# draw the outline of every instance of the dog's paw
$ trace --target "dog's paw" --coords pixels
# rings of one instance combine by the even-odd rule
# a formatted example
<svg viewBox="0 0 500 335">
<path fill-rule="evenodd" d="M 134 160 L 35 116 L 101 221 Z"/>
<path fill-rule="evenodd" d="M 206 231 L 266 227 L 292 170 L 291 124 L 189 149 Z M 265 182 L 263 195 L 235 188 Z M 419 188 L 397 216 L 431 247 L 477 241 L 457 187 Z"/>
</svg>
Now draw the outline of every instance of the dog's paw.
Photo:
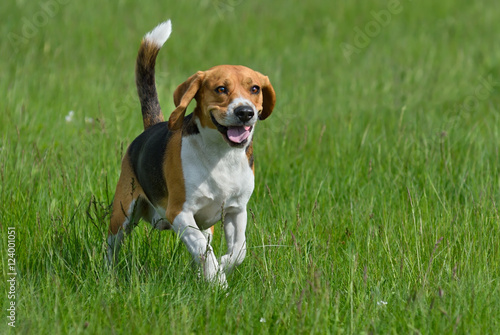
<svg viewBox="0 0 500 335">
<path fill-rule="evenodd" d="M 217 271 L 213 272 L 210 274 L 205 273 L 205 279 L 212 284 L 213 284 L 221 288 L 227 289 L 228 285 L 226 275 L 222 269 L 218 267 Z"/>
<path fill-rule="evenodd" d="M 227 288 L 227 284 L 226 275 L 219 263 L 215 257 L 213 253 L 208 255 L 208 257 L 202 258 L 200 269 L 203 276 L 206 281 L 222 288 Z"/>
</svg>

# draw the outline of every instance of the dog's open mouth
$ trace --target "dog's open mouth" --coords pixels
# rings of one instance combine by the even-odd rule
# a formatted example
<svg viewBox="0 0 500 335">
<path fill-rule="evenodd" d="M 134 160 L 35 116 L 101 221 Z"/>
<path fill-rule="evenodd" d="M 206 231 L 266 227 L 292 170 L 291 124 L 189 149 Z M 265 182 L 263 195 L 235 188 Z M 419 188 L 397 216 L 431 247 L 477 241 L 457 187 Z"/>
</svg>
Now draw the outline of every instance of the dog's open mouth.
<svg viewBox="0 0 500 335">
<path fill-rule="evenodd" d="M 251 126 L 231 126 L 233 127 L 228 127 L 227 134 L 228 139 L 233 142 L 236 143 L 241 143 L 246 140 L 250 136 Z"/>
<path fill-rule="evenodd" d="M 210 112 L 211 119 L 214 124 L 227 142 L 232 146 L 240 147 L 247 143 L 249 137 L 250 137 L 253 126 L 244 126 L 246 125 L 238 126 L 224 126 L 217 122 L 214 116 Z"/>
</svg>

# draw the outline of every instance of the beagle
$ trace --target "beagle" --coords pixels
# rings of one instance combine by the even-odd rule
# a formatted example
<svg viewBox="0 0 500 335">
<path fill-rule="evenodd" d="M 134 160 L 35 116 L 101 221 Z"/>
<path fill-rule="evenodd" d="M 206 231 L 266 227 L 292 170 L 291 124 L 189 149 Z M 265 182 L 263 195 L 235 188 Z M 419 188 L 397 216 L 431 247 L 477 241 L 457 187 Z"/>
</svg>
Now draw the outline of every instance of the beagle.
<svg viewBox="0 0 500 335">
<path fill-rule="evenodd" d="M 130 233 L 141 217 L 159 230 L 172 229 L 181 239 L 208 281 L 227 286 L 226 277 L 236 266 L 242 263 L 246 253 L 247 203 L 254 189 L 253 135 L 257 121 L 266 119 L 272 112 L 275 104 L 275 92 L 267 76 L 243 66 L 221 65 L 194 74 L 176 88 L 174 95 L 175 108 L 168 121 L 164 122 L 155 85 L 155 63 L 158 52 L 171 33 L 171 20 L 161 24 L 145 35 L 140 46 L 136 62 L 136 83 L 143 116 L 144 130 L 129 146 L 122 160 L 121 171 L 114 198 L 108 234 L 108 262 L 115 263 L 124 234 Z M 218 261 L 210 244 L 212 237 L 214 224 L 222 220 L 228 251 Z M 190 115 L 184 116 L 191 99 L 196 99 L 196 106 Z"/>
</svg>

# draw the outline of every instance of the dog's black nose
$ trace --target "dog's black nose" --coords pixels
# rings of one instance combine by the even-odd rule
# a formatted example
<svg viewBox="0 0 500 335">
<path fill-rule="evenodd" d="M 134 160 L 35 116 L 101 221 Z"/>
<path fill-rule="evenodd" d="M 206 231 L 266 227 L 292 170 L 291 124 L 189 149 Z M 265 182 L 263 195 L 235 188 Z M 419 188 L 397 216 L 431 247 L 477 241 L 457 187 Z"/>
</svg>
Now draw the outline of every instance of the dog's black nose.
<svg viewBox="0 0 500 335">
<path fill-rule="evenodd" d="M 234 112 L 237 117 L 238 117 L 240 121 L 245 122 L 246 122 L 253 118 L 254 114 L 255 114 L 253 109 L 252 107 L 243 105 L 244 106 L 239 106 L 235 108 Z"/>
</svg>

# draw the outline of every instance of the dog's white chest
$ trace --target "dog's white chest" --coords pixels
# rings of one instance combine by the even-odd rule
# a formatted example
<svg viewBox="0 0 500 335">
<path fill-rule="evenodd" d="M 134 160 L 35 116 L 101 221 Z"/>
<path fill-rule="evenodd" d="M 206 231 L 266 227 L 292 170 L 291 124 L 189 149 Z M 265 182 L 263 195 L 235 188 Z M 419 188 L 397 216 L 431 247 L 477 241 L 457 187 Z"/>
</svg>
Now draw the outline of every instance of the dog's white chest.
<svg viewBox="0 0 500 335">
<path fill-rule="evenodd" d="M 200 229 L 206 229 L 221 219 L 222 212 L 227 213 L 244 210 L 254 188 L 254 175 L 243 149 L 217 150 L 221 148 L 213 148 L 213 150 L 200 150 L 194 135 L 183 138 L 181 155 L 186 191 L 186 199 L 184 210 L 192 213 Z"/>
</svg>

